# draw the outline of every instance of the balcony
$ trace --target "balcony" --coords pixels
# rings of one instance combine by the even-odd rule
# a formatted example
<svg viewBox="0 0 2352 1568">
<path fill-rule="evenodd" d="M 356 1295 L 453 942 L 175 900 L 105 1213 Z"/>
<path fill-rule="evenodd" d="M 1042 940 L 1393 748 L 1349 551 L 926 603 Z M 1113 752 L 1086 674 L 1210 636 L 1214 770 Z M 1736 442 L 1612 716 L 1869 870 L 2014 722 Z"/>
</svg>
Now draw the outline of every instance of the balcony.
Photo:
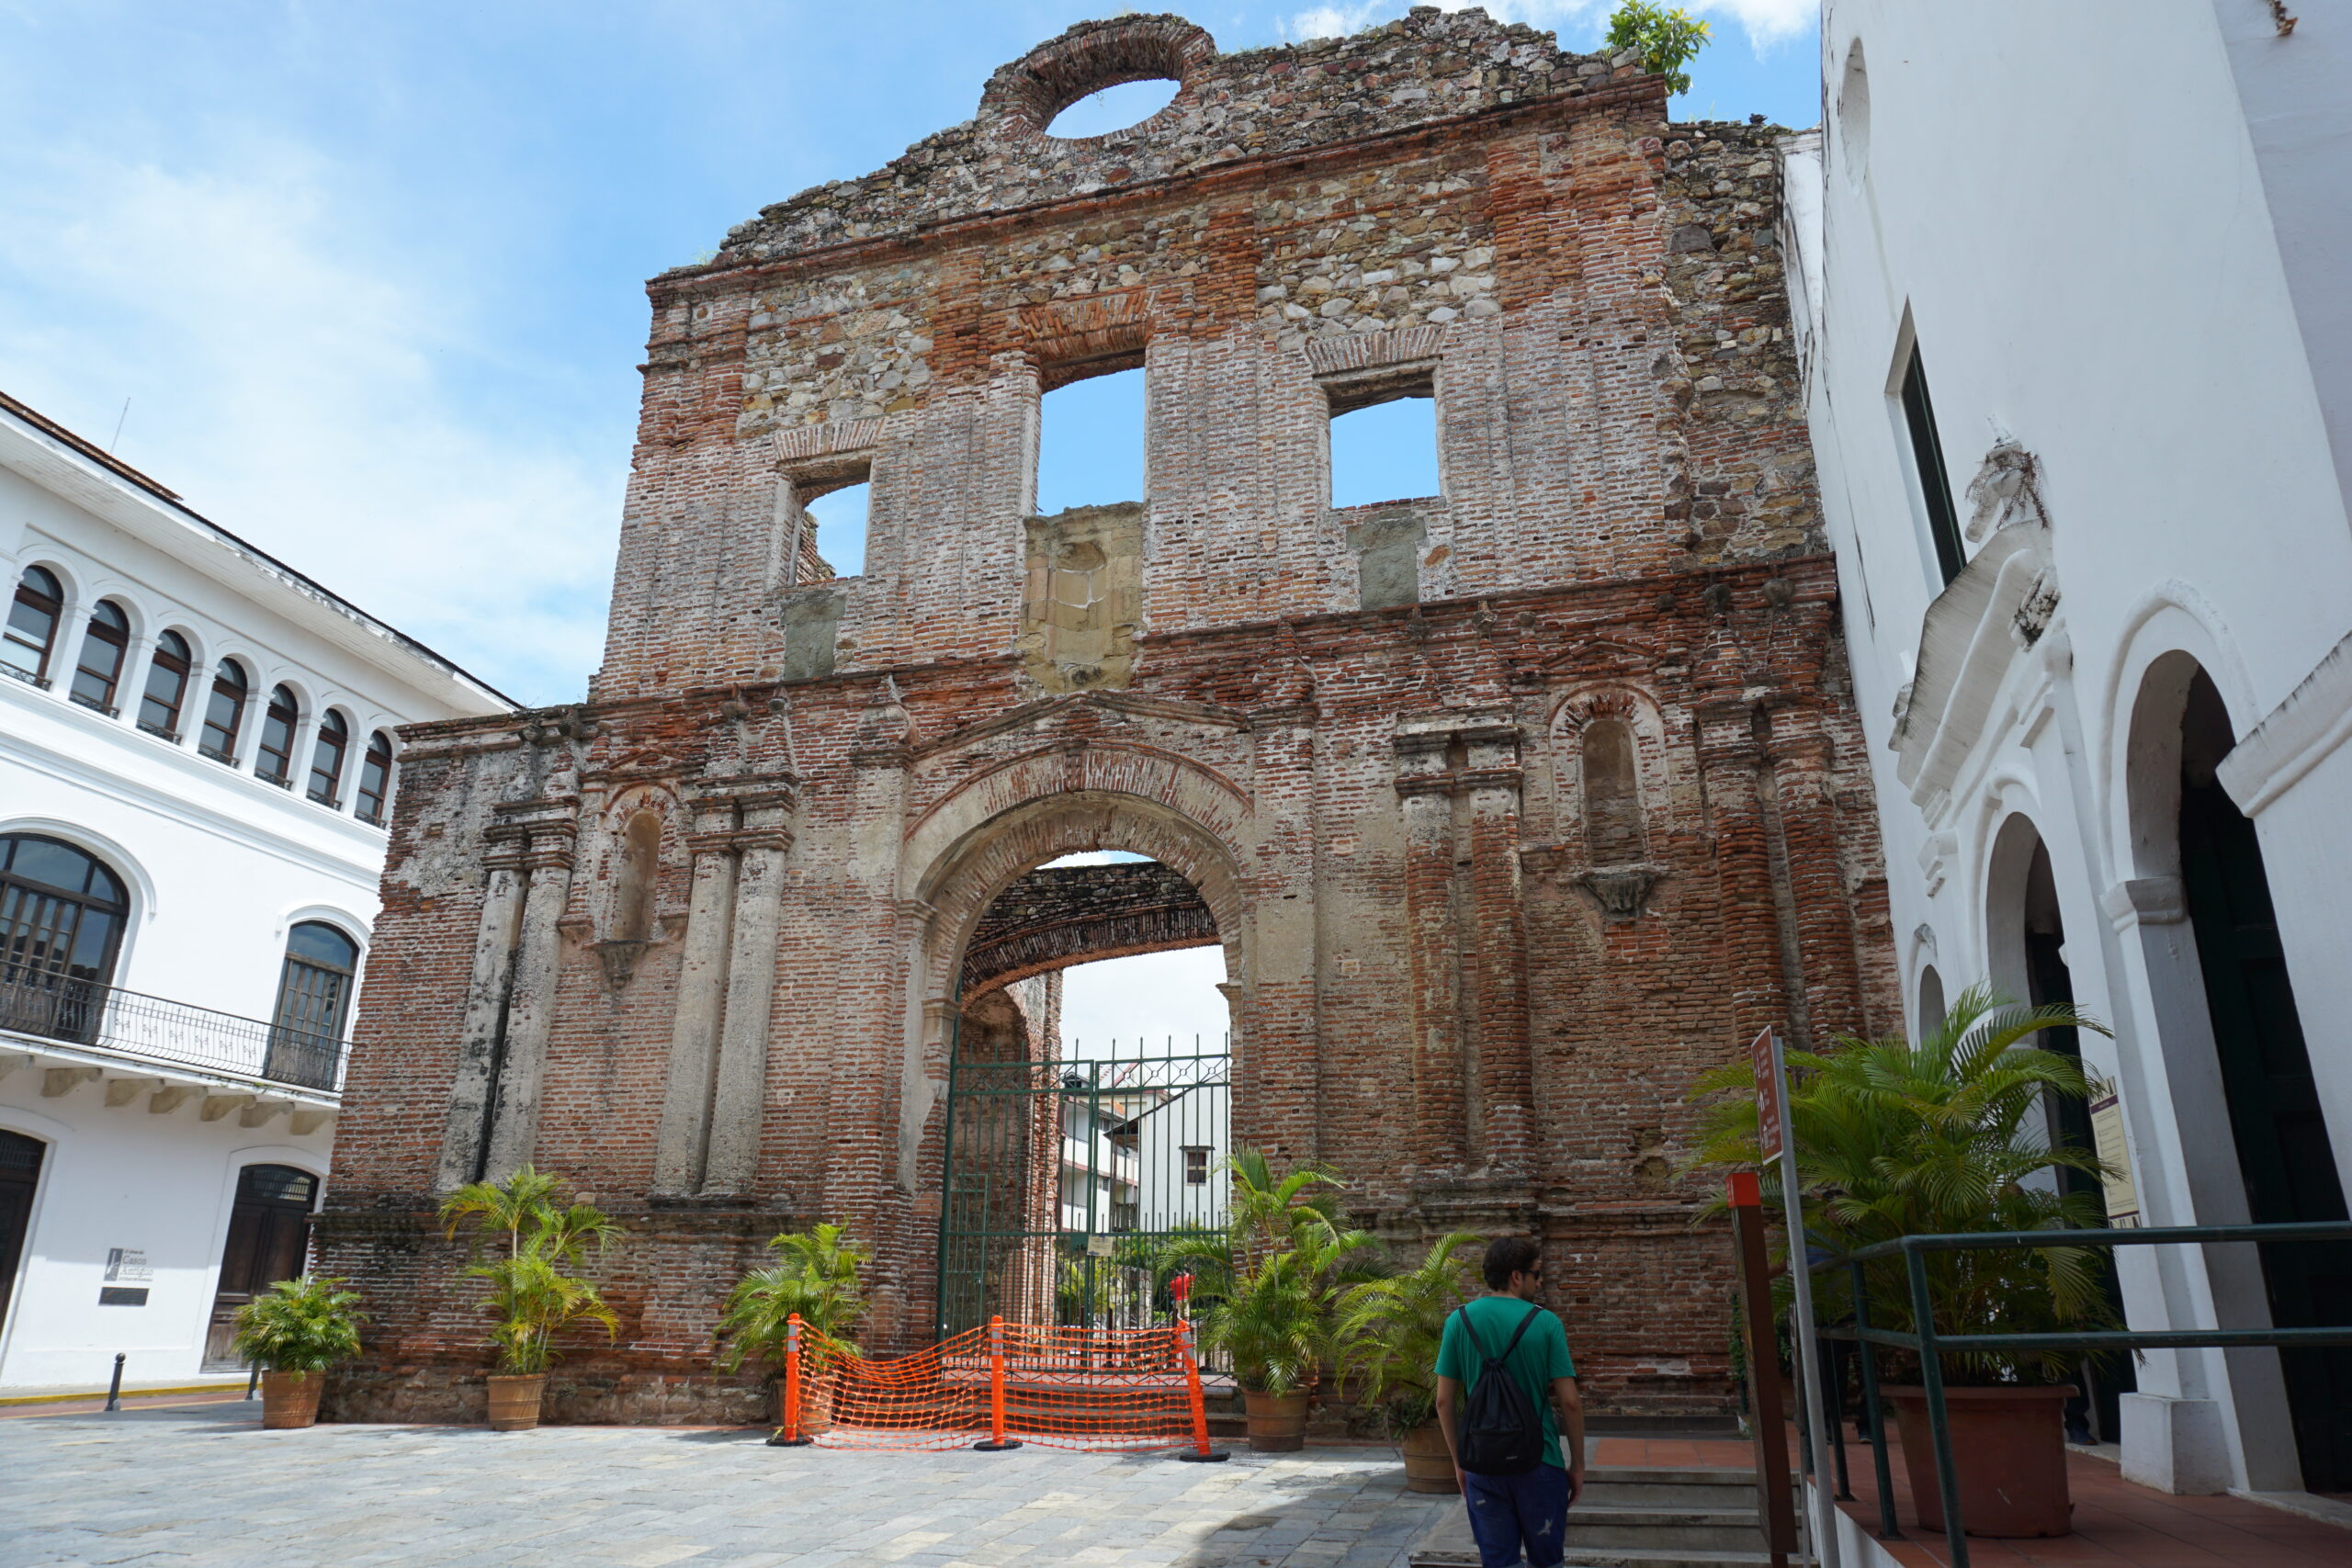
<svg viewBox="0 0 2352 1568">
<path fill-rule="evenodd" d="M 77 1061 L 93 1053 L 156 1066 L 191 1069 L 203 1078 L 288 1086 L 310 1099 L 333 1100 L 339 1087 L 345 1052 L 341 1040 L 126 990 L 49 976 L 22 976 L 0 981 L 0 1032 L 80 1048 L 69 1054 Z"/>
</svg>

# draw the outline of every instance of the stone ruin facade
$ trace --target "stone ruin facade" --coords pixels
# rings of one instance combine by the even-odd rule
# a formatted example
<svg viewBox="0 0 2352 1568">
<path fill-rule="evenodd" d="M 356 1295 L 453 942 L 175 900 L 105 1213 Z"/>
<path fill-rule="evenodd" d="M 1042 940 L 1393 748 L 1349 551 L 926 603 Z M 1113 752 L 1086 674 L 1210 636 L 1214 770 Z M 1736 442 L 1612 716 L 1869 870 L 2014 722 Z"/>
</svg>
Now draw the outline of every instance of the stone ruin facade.
<svg viewBox="0 0 2352 1568">
<path fill-rule="evenodd" d="M 1221 943 L 1232 1013 L 1234 1141 L 1346 1172 L 1358 1218 L 1399 1242 L 1456 1228 L 1540 1234 L 1596 1408 L 1662 1414 L 1729 1408 L 1730 1252 L 1693 1226 L 1683 1087 L 1769 1023 L 1798 1041 L 1897 1026 L 1882 870 L 1788 332 L 1770 130 L 1664 122 L 1665 88 L 1633 62 L 1560 52 L 1548 34 L 1429 8 L 1353 38 L 1223 55 L 1202 28 L 1166 15 L 1084 23 L 994 73 L 975 116 L 865 178 L 813 188 L 734 229 L 713 261 L 661 275 L 603 669 L 578 706 L 412 728 L 319 1259 L 369 1294 L 369 1348 L 330 1394 L 345 1418 L 478 1414 L 484 1325 L 430 1215 L 438 1193 L 527 1161 L 565 1173 L 632 1232 L 605 1271 L 622 1332 L 579 1340 L 548 1391 L 553 1420 L 759 1419 L 763 1386 L 715 1370 L 713 1326 L 723 1292 L 779 1229 L 835 1219 L 876 1250 L 870 1348 L 921 1344 L 932 1326 L 950 1040 L 1018 1054 L 1051 1033 L 1057 965 L 1114 953 Z M 1148 495 L 1041 516 L 1033 496 L 1041 393 L 1077 378 L 1137 365 L 1148 376 Z M 1327 428 L 1336 413 L 1396 395 L 1434 396 L 1443 495 L 1333 508 Z M 1081 95 L 1142 77 L 1181 84 L 1166 109 L 1114 135 L 1060 141 L 1046 127 Z M 860 480 L 872 491 L 865 570 L 839 578 L 816 555 L 806 502 Z M 1096 848 L 1154 860 L 1079 879 L 1034 868 Z"/>
</svg>

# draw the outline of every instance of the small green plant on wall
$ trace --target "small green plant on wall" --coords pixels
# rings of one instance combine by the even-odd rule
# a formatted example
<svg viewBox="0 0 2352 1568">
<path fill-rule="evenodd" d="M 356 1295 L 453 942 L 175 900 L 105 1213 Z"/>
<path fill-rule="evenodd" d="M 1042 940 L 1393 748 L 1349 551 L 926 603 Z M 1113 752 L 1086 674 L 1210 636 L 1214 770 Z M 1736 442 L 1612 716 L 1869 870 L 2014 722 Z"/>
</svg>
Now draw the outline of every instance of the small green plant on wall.
<svg viewBox="0 0 2352 1568">
<path fill-rule="evenodd" d="M 1690 92 L 1691 77 L 1682 69 L 1712 39 L 1708 22 L 1689 17 L 1680 7 L 1668 8 L 1645 0 L 1623 0 L 1609 18 L 1606 41 L 1611 51 L 1639 48 L 1644 70 L 1663 78 L 1674 95 Z"/>
<path fill-rule="evenodd" d="M 451 1194 L 441 1206 L 440 1218 L 450 1237 L 470 1223 L 476 1238 L 476 1259 L 462 1273 L 487 1286 L 479 1306 L 495 1320 L 487 1341 L 496 1348 L 501 1372 L 521 1375 L 544 1373 L 555 1357 L 554 1337 L 573 1324 L 595 1323 L 615 1337 L 619 1323 L 593 1283 L 576 1272 L 624 1234 L 620 1226 L 591 1203 L 566 1201 L 564 1178 L 526 1165 L 504 1182 L 475 1182 Z"/>
</svg>

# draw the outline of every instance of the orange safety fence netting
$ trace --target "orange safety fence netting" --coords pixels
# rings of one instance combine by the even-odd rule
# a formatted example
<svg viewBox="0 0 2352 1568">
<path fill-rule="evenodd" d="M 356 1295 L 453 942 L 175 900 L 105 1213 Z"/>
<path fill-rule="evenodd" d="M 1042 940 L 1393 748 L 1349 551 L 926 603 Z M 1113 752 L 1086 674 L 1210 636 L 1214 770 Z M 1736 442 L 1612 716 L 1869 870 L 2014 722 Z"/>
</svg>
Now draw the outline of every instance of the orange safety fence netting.
<svg viewBox="0 0 2352 1568">
<path fill-rule="evenodd" d="M 1202 1392 L 1188 1325 L 1125 1331 L 999 1323 L 962 1333 L 912 1354 L 876 1359 L 808 1328 L 799 1331 L 799 1350 L 787 1352 L 782 1439 L 804 1438 L 828 1448 L 897 1451 L 944 1450 L 1007 1440 L 1091 1451 L 1135 1450 L 1183 1446 L 1208 1451 Z"/>
</svg>

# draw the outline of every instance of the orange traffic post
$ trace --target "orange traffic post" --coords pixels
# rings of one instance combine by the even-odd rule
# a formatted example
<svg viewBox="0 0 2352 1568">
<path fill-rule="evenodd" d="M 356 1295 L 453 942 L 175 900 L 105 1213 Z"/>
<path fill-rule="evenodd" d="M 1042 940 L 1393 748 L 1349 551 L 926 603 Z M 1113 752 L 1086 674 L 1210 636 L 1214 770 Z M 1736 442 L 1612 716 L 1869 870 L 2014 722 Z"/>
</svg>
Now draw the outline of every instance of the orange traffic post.
<svg viewBox="0 0 2352 1568">
<path fill-rule="evenodd" d="M 1003 1319 L 1000 1316 L 991 1316 L 989 1326 L 990 1434 L 989 1440 L 974 1444 L 975 1449 L 981 1451 L 999 1451 L 1022 1447 L 1020 1441 L 1007 1438 Z"/>
<path fill-rule="evenodd" d="M 808 1446 L 813 1439 L 800 1434 L 801 1375 L 801 1340 L 803 1325 L 799 1314 L 794 1313 L 787 1321 L 783 1404 L 783 1425 L 768 1441 L 770 1446 Z"/>
<path fill-rule="evenodd" d="M 1179 1319 L 1177 1341 L 1186 1380 L 1193 1447 L 1179 1455 L 1182 1460 L 1195 1462 L 1216 1462 L 1227 1460 L 1226 1450 L 1212 1450 L 1208 1437 L 1203 1388 L 1199 1371 L 1193 1327 L 1189 1319 Z"/>
</svg>

